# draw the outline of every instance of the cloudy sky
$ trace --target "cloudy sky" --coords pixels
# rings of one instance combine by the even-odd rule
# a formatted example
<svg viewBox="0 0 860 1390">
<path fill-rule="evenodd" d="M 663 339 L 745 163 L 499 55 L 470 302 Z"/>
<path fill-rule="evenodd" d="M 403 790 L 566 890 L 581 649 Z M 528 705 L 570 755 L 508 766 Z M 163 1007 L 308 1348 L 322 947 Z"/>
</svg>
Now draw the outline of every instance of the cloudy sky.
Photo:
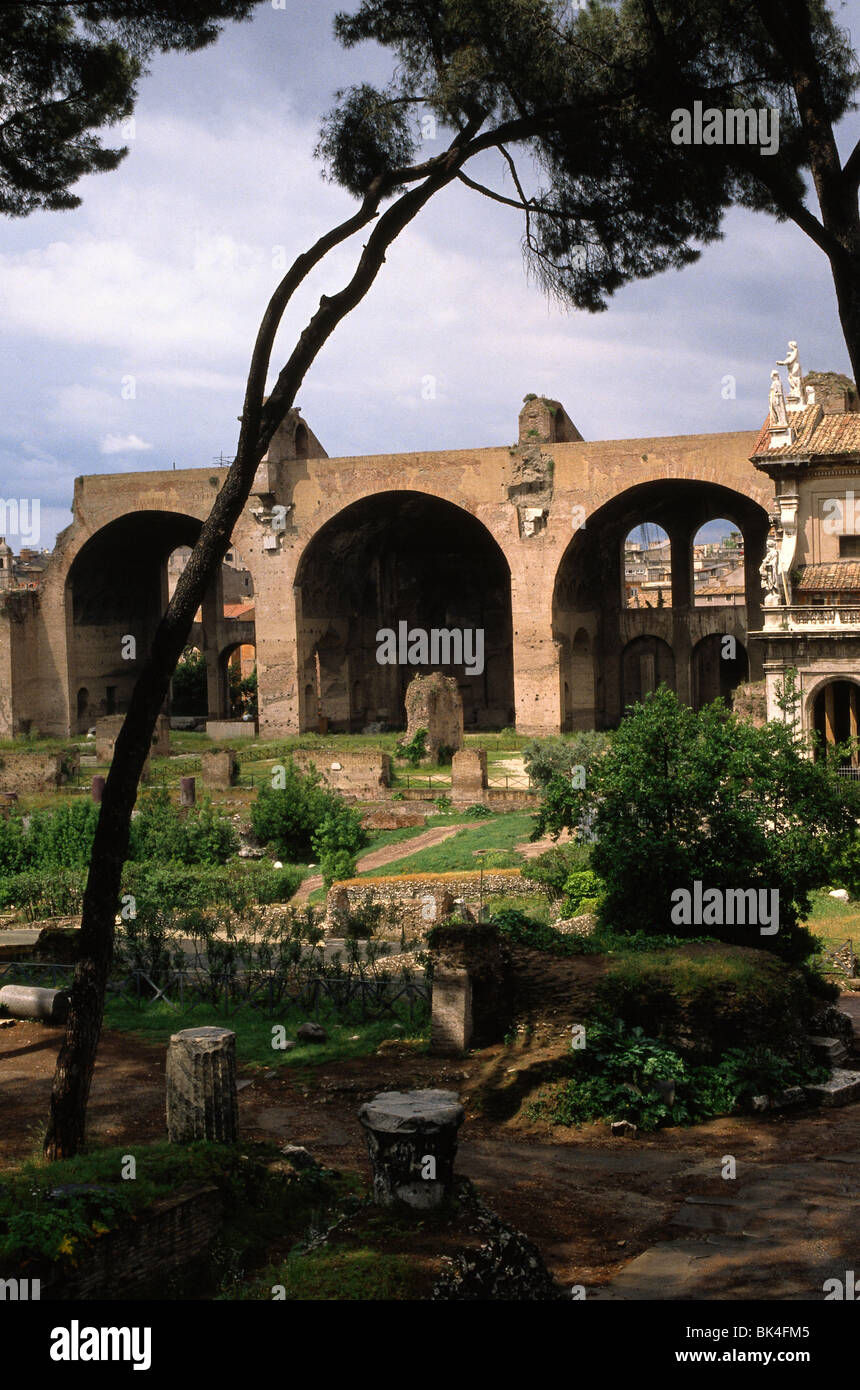
<svg viewBox="0 0 860 1390">
<path fill-rule="evenodd" d="M 338 87 L 387 75 L 388 59 L 372 49 L 342 51 L 330 36 L 335 0 L 284 0 L 284 9 L 262 3 L 252 23 L 231 26 L 211 50 L 157 59 L 142 86 L 132 137 L 115 135 L 131 152 L 118 171 L 82 180 L 80 209 L 0 223 L 0 497 L 39 498 L 43 547 L 70 521 L 73 480 L 79 474 L 204 466 L 234 452 L 245 373 L 257 323 L 283 264 L 351 210 L 348 195 L 324 182 L 313 154 L 320 117 Z M 748 213 L 729 216 L 724 241 L 705 250 L 697 266 L 629 287 L 600 316 L 563 312 L 548 303 L 522 270 L 519 215 L 457 186 L 442 193 L 396 243 L 370 296 L 339 328 L 312 368 L 298 399 L 305 417 L 331 456 L 510 444 L 526 391 L 560 398 L 586 440 L 757 428 L 765 417 L 770 370 L 791 337 L 798 340 L 804 369 L 849 369 L 826 262 L 800 231 Z M 349 274 L 357 248 L 350 243 L 307 286 L 281 330 L 274 361 L 281 364 L 321 293 L 336 290 Z M 856 116 L 840 132 L 846 150 L 860 132 Z M 860 0 L 850 0 L 842 20 L 857 29 Z M 723 379 L 736 378 L 736 399 L 724 399 Z"/>
</svg>

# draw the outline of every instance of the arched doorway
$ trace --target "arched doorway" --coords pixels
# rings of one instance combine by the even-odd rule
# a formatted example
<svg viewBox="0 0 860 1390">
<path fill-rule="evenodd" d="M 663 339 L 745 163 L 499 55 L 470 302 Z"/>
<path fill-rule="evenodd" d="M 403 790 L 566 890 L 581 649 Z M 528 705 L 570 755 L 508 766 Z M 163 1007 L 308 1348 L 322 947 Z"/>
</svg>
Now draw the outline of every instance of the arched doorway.
<svg viewBox="0 0 860 1390">
<path fill-rule="evenodd" d="M 834 679 L 819 687 L 814 694 L 812 702 L 812 725 L 818 737 L 816 756 L 822 756 L 828 745 L 841 744 L 851 744 L 850 752 L 841 759 L 843 767 L 859 768 L 860 764 L 858 753 L 858 729 L 860 725 L 860 686 L 853 680 Z"/>
<path fill-rule="evenodd" d="M 720 696 L 730 704 L 733 691 L 738 685 L 749 678 L 749 663 L 745 645 L 732 634 L 710 634 L 697 643 L 692 655 L 691 669 L 691 704 L 694 709 L 699 710 Z"/>
<path fill-rule="evenodd" d="M 668 643 L 656 636 L 640 636 L 628 643 L 622 654 L 622 685 L 625 707 L 640 702 L 663 683 L 671 689 L 675 689 L 675 662 L 672 650 Z"/>
<path fill-rule="evenodd" d="M 411 677 L 437 669 L 456 678 L 463 701 L 465 728 L 503 728 L 514 723 L 513 661 L 510 571 L 502 550 L 487 529 L 469 512 L 441 499 L 413 491 L 389 491 L 351 504 L 322 527 L 303 552 L 295 583 L 302 730 L 317 728 L 321 718 L 329 729 L 358 731 L 367 724 L 381 723 L 397 729 L 405 726 L 405 692 Z M 428 634 L 427 661 L 410 633 Z M 394 634 L 396 659 L 390 661 L 391 648 L 379 633 Z M 432 646 L 432 634 L 443 634 Z"/>
</svg>

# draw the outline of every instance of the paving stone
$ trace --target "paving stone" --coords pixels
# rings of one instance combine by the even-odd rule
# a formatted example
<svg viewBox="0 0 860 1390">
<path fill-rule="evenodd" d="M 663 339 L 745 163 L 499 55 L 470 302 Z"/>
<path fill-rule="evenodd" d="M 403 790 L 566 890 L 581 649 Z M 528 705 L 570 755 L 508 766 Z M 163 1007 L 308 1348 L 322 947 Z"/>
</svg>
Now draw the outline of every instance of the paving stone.
<svg viewBox="0 0 860 1390">
<path fill-rule="evenodd" d="M 808 1098 L 815 1103 L 828 1107 L 840 1107 L 860 1099 L 860 1071 L 848 1071 L 838 1067 L 827 1082 L 804 1087 Z"/>
</svg>

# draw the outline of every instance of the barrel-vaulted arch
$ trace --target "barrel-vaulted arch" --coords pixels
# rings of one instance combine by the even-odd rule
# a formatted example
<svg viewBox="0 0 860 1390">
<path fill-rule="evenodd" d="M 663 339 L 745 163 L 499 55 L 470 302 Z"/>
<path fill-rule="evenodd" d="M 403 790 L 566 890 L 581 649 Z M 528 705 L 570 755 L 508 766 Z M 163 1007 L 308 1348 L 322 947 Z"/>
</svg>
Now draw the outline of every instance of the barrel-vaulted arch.
<svg viewBox="0 0 860 1390">
<path fill-rule="evenodd" d="M 768 525 L 767 511 L 749 496 L 713 482 L 664 477 L 626 488 L 587 516 L 568 544 L 557 569 L 552 604 L 552 635 L 558 651 L 562 728 L 611 727 L 617 724 L 632 693 L 640 697 L 670 670 L 674 687 L 682 700 L 693 703 L 693 651 L 709 635 L 730 635 L 743 644 L 748 628 L 760 626 L 758 563 L 764 551 Z M 746 603 L 702 608 L 694 607 L 692 540 L 701 525 L 716 515 L 729 519 L 744 536 Z M 671 607 L 637 609 L 624 607 L 624 542 L 631 530 L 645 523 L 662 527 L 671 540 Z M 567 692 L 583 689 L 583 679 L 590 679 L 593 691 L 590 710 L 581 695 L 574 705 Z M 582 633 L 588 634 L 590 645 L 587 664 L 583 667 Z"/>
<path fill-rule="evenodd" d="M 168 558 L 181 546 L 194 547 L 202 526 L 201 519 L 182 511 L 140 510 L 110 519 L 84 541 L 70 563 L 65 580 L 65 599 L 69 700 L 75 731 L 82 732 L 101 715 L 124 713 L 168 599 Z M 221 574 L 204 599 L 201 624 L 195 624 L 192 640 L 199 641 L 206 657 L 210 715 L 220 718 L 230 713 L 218 659 L 236 625 L 224 618 Z"/>
<path fill-rule="evenodd" d="M 350 503 L 325 522 L 305 545 L 294 581 L 300 727 L 356 731 L 370 724 L 405 725 L 405 691 L 412 676 L 438 669 L 456 678 L 463 699 L 465 728 L 501 728 L 514 722 L 513 651 L 510 568 L 501 547 L 483 523 L 469 511 L 437 496 L 413 490 L 384 490 Z M 406 633 L 444 633 L 436 659 L 422 664 Z M 387 662 L 378 633 L 392 631 L 398 642 L 397 661 Z M 462 659 L 455 647 L 463 639 Z"/>
</svg>

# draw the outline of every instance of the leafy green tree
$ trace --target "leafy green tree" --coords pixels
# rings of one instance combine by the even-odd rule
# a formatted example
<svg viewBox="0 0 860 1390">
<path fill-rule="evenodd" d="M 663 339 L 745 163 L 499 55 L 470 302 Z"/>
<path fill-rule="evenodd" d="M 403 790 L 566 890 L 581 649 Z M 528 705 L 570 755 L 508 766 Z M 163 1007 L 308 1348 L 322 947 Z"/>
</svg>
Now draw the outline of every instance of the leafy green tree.
<svg viewBox="0 0 860 1390">
<path fill-rule="evenodd" d="M 174 671 L 172 689 L 172 709 L 175 714 L 181 716 L 206 715 L 208 708 L 207 677 L 205 656 L 194 648 L 186 648 Z"/>
<path fill-rule="evenodd" d="M 108 974 L 121 876 L 137 786 L 172 675 L 206 591 L 217 574 L 267 448 L 329 336 L 371 289 L 393 243 L 435 196 L 457 181 L 523 217 L 525 258 L 541 283 L 567 304 L 596 311 L 625 283 L 694 261 L 700 244 L 718 237 L 723 213 L 736 202 L 794 220 L 830 257 L 848 349 L 860 377 L 860 273 L 859 152 L 840 163 L 833 126 L 850 107 L 858 81 L 849 41 L 820 0 L 592 0 L 587 9 L 549 0 L 361 0 L 354 13 L 337 16 L 335 31 L 347 48 L 369 40 L 391 51 L 393 77 L 382 89 L 360 82 L 342 96 L 324 124 L 318 149 L 329 175 L 359 201 L 354 211 L 297 257 L 271 296 L 251 355 L 236 455 L 149 649 L 116 744 L 96 833 L 82 917 L 81 956 L 74 981 L 66 1039 L 58 1057 L 45 1150 L 49 1157 L 72 1156 L 81 1145 Z M 769 159 L 750 146 L 676 146 L 667 135 L 673 108 L 700 99 L 717 108 L 775 103 L 780 113 L 780 151 Z M 328 255 L 359 234 L 363 239 L 352 276 L 334 293 L 323 295 L 268 393 L 274 338 L 293 296 Z M 493 156 L 511 179 L 510 193 L 473 176 L 478 157 Z M 429 156 L 419 146 L 417 118 L 434 120 L 449 143 Z M 822 220 L 806 206 L 803 172 L 811 169 Z M 32 207 L 58 187 L 48 179 L 31 191 Z M 167 23 L 170 9 L 162 2 L 154 12 Z M 47 148 L 64 144 L 55 132 Z M 125 14 L 147 13 L 135 3 Z"/>
<path fill-rule="evenodd" d="M 262 842 L 272 844 L 283 857 L 299 862 L 309 861 L 312 857 L 319 863 L 327 887 L 334 877 L 351 877 L 355 870 L 355 854 L 367 844 L 367 835 L 362 825 L 360 812 L 348 806 L 339 794 L 322 785 L 319 773 L 313 768 L 303 773 L 290 758 L 284 766 L 283 787 L 263 786 L 251 807 L 251 822 L 254 833 Z"/>
<path fill-rule="evenodd" d="M 542 788 L 546 787 L 554 774 L 568 777 L 575 776 L 587 777 L 594 760 L 608 747 L 610 736 L 605 733 L 593 731 L 580 731 L 568 736 L 556 735 L 533 740 L 524 746 L 522 754 L 526 769 L 532 781 Z"/>
<path fill-rule="evenodd" d="M 357 853 L 368 844 L 367 832 L 363 829 L 361 813 L 336 797 L 330 801 L 324 816 L 313 832 L 312 847 L 317 858 L 326 888 L 336 879 L 348 878 L 355 876 Z"/>
<path fill-rule="evenodd" d="M 556 834 L 580 825 L 584 813 L 591 812 L 596 840 L 591 857 L 592 868 L 607 884 L 600 908 L 600 924 L 618 931 L 677 932 L 674 892 L 691 891 L 697 879 L 705 889 L 778 890 L 779 931 L 774 935 L 761 935 L 757 926 L 708 921 L 688 929 L 744 945 L 766 947 L 788 959 L 801 959 L 813 948 L 813 937 L 799 923 L 810 907 L 810 891 L 830 880 L 836 858 L 855 838 L 860 799 L 857 788 L 839 776 L 835 759 L 813 761 L 791 728 L 776 720 L 758 728 L 734 716 L 719 699 L 698 713 L 680 703 L 674 693 L 662 687 L 628 712 L 615 734 L 610 750 L 596 763 L 586 789 L 578 790 L 560 776 L 551 778 L 538 820 L 538 832 Z"/>
<path fill-rule="evenodd" d="M 214 42 L 226 21 L 247 19 L 260 0 L 52 0 L 3 4 L 0 28 L 0 213 L 21 217 L 38 209 L 59 210 L 77 207 L 82 200 L 70 190 L 83 175 L 116 169 L 129 148 L 104 148 L 99 135 L 102 131 L 131 116 L 137 96 L 137 83 L 153 53 L 174 50 L 193 51 Z"/>
</svg>

